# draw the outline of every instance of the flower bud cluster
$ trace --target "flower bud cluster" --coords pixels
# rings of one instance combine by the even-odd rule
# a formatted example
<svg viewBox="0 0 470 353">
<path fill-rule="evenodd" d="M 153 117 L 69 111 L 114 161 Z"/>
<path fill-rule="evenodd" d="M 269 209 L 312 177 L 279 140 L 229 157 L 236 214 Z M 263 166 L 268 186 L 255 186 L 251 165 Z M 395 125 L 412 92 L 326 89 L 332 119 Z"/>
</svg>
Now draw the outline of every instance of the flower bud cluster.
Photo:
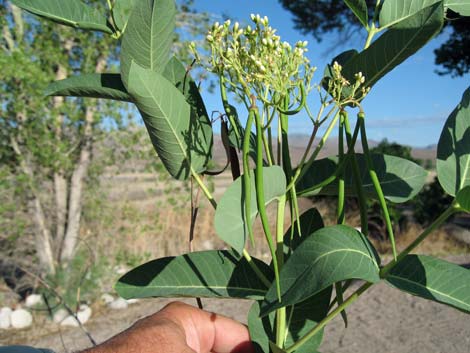
<svg viewBox="0 0 470 353">
<path fill-rule="evenodd" d="M 354 82 L 352 83 L 344 77 L 342 72 L 343 68 L 339 63 L 335 61 L 331 67 L 331 79 L 328 83 L 328 91 L 333 97 L 337 102 L 359 102 L 370 92 L 370 87 L 366 87 L 364 86 L 366 79 L 362 72 L 359 72 L 354 75 Z M 349 92 L 346 98 L 345 96 L 345 92 Z"/>
<path fill-rule="evenodd" d="M 232 25 L 230 20 L 221 24 L 216 21 L 205 38 L 211 49 L 211 55 L 208 65 L 209 70 L 225 78 L 233 91 L 241 91 L 245 95 L 255 94 L 264 97 L 272 95 L 285 96 L 302 82 L 309 88 L 315 68 L 311 67 L 308 58 L 304 55 L 308 50 L 306 41 L 299 41 L 293 47 L 287 42 L 282 42 L 280 36 L 276 34 L 276 30 L 270 26 L 268 17 L 252 14 L 251 19 L 253 23 L 243 28 L 237 21 Z M 195 53 L 195 48 L 190 49 Z"/>
</svg>

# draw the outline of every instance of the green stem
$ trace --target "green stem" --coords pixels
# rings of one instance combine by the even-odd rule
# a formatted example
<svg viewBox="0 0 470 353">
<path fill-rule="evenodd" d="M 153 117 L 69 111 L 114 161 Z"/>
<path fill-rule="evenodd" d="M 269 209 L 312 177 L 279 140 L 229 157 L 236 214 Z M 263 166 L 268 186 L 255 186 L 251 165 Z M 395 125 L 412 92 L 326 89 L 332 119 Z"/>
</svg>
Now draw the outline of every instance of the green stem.
<svg viewBox="0 0 470 353">
<path fill-rule="evenodd" d="M 284 195 L 279 199 L 277 213 L 276 236 L 276 253 L 278 264 L 279 272 L 282 268 L 284 263 L 284 245 L 283 241 L 284 231 L 284 217 L 286 200 L 286 196 Z M 276 345 L 282 348 L 284 345 L 286 326 L 286 307 L 282 307 L 276 311 Z"/>
<path fill-rule="evenodd" d="M 245 222 L 247 222 L 247 227 L 250 240 L 254 247 L 255 244 L 254 236 L 252 226 L 250 223 L 251 207 L 251 182 L 249 164 L 249 155 L 250 145 L 251 129 L 255 116 L 255 112 L 250 110 L 244 134 L 243 147 L 242 155 L 243 161 L 243 181 L 245 196 L 244 200 L 245 202 Z"/>
<path fill-rule="evenodd" d="M 213 207 L 215 209 L 217 209 L 217 204 L 211 193 L 206 186 L 198 174 L 194 171 L 192 167 L 191 168 L 191 174 L 194 179 L 203 192 L 206 197 Z"/>
<path fill-rule="evenodd" d="M 367 167 L 371 179 L 378 197 L 381 208 L 385 219 L 387 231 L 389 235 L 392 247 L 394 259 L 397 259 L 397 253 L 395 240 L 391 221 L 388 209 L 381 185 L 377 176 L 370 153 L 367 138 L 365 126 L 365 115 L 361 111 L 358 115 L 359 122 L 361 130 L 361 137 L 364 154 Z"/>
<path fill-rule="evenodd" d="M 372 286 L 372 283 L 366 283 L 357 290 L 346 300 L 333 311 L 315 326 L 315 327 L 302 337 L 294 344 L 286 349 L 285 350 L 286 353 L 291 353 L 298 349 L 309 340 L 318 333 L 333 319 L 350 305 L 356 301 L 364 292 Z"/>
<path fill-rule="evenodd" d="M 344 172 L 344 168 L 338 175 L 338 194 L 337 217 L 337 224 L 344 224 L 345 220 L 345 187 Z M 344 160 L 344 144 L 343 140 L 344 130 L 344 118 L 343 114 L 340 114 L 340 118 L 338 138 L 338 165 L 342 164 Z"/>
<path fill-rule="evenodd" d="M 382 269 L 380 272 L 380 276 L 383 278 L 393 267 L 401 261 L 411 252 L 435 230 L 440 226 L 451 216 L 455 213 L 459 212 L 459 208 L 453 205 L 443 213 L 425 230 L 405 249 L 401 252 L 395 260 L 393 260 L 384 267 Z"/>
<path fill-rule="evenodd" d="M 266 277 L 263 273 L 253 261 L 250 255 L 246 249 L 243 249 L 243 253 L 242 254 L 250 266 L 254 271 L 258 277 L 266 287 L 267 288 L 271 287 L 271 283 Z"/>
<path fill-rule="evenodd" d="M 222 75 L 219 82 L 220 88 L 221 98 L 225 113 L 227 116 L 229 120 L 234 132 L 238 142 L 239 141 L 241 140 L 241 134 L 239 130 L 238 129 L 238 125 L 236 121 L 234 120 L 237 118 L 233 111 L 231 106 L 228 102 L 227 94 L 225 84 L 225 80 L 223 76 Z"/>
<path fill-rule="evenodd" d="M 355 140 L 351 136 L 351 130 L 348 116 L 346 111 L 344 112 L 345 116 L 345 127 L 348 146 L 352 153 L 352 166 L 354 185 L 358 199 L 359 206 L 360 210 L 361 226 L 361 231 L 364 235 L 368 236 L 368 227 L 367 206 L 366 199 L 362 182 L 360 170 L 358 164 L 357 159 L 354 148 Z M 360 124 L 356 124 L 356 132 L 358 129 Z"/>
<path fill-rule="evenodd" d="M 264 191 L 263 168 L 263 156 L 262 125 L 259 113 L 256 107 L 250 107 L 250 115 L 254 116 L 256 127 L 257 153 L 255 174 L 256 190 L 256 196 L 258 209 L 264 233 L 272 256 L 275 276 L 277 293 L 279 301 L 281 300 L 280 288 L 279 273 L 278 262 L 271 232 L 269 227 L 269 223 L 266 210 Z M 245 146 L 244 148 L 244 154 L 245 152 Z"/>
<path fill-rule="evenodd" d="M 302 168 L 297 168 L 296 173 L 287 187 L 287 191 L 291 189 L 296 182 L 301 178 L 313 163 L 326 142 L 338 120 L 339 116 L 339 109 L 330 123 L 325 133 L 320 141 L 318 145 L 307 162 L 306 162 Z"/>
<path fill-rule="evenodd" d="M 369 28 L 368 31 L 368 36 L 366 40 L 366 42 L 364 46 L 364 49 L 367 49 L 370 45 L 372 41 L 372 40 L 377 32 L 377 27 L 376 29 L 375 23 L 372 23 Z"/>
</svg>

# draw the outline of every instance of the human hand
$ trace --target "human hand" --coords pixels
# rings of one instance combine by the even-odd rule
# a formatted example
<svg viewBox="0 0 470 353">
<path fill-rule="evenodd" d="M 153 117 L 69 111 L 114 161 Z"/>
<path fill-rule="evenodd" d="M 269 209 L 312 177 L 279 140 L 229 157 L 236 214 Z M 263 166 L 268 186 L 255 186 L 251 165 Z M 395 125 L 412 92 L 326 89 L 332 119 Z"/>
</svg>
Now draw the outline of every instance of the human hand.
<svg viewBox="0 0 470 353">
<path fill-rule="evenodd" d="M 231 319 L 212 313 L 204 311 L 180 302 L 175 302 L 169 304 L 160 311 L 136 322 L 133 326 L 102 344 L 81 353 L 254 353 L 247 328 L 243 325 Z"/>
</svg>

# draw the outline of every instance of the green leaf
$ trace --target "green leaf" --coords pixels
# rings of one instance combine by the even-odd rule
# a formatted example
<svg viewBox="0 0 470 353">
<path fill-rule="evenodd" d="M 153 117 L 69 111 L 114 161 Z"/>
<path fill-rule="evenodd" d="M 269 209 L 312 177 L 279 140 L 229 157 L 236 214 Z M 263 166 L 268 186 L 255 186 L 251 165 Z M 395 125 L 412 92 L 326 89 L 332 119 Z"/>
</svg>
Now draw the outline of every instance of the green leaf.
<svg viewBox="0 0 470 353">
<path fill-rule="evenodd" d="M 77 28 L 99 31 L 112 34 L 113 30 L 108 25 L 106 15 L 79 0 L 12 0 L 12 3 L 21 8 L 35 15 L 46 18 L 54 22 Z"/>
<path fill-rule="evenodd" d="M 470 212 L 470 186 L 466 186 L 456 194 L 456 201 L 457 201 L 460 208 L 467 212 Z"/>
<path fill-rule="evenodd" d="M 324 227 L 323 219 L 320 214 L 316 208 L 312 208 L 302 214 L 299 218 L 300 230 L 300 235 L 298 230 L 297 219 L 294 223 L 285 233 L 283 241 L 286 247 L 285 252 L 287 253 L 288 248 L 295 250 L 307 236 Z"/>
<path fill-rule="evenodd" d="M 122 82 L 119 74 L 109 73 L 102 74 L 89 74 L 74 76 L 61 80 L 53 82 L 46 88 L 45 95 L 50 96 L 66 96 L 85 97 L 110 99 L 122 101 L 132 102 L 132 99 L 127 92 Z"/>
<path fill-rule="evenodd" d="M 249 220 L 245 222 L 245 214 L 243 184 L 243 176 L 237 178 L 227 189 L 218 204 L 214 220 L 214 226 L 219 237 L 232 247 L 239 253 L 243 251 L 248 233 L 247 225 L 252 226 L 258 212 L 255 189 L 255 179 L 253 171 L 250 171 L 251 177 L 251 203 Z M 277 166 L 263 168 L 264 195 L 267 204 L 285 194 L 286 188 L 286 180 L 285 175 L 281 167 Z"/>
<path fill-rule="evenodd" d="M 437 160 L 436 167 L 439 181 L 444 190 L 450 195 L 454 196 L 462 189 L 466 186 L 470 185 L 470 88 L 465 91 L 461 101 L 448 118 L 445 124 L 439 140 L 437 151 Z"/>
<path fill-rule="evenodd" d="M 345 0 L 346 5 L 348 6 L 359 20 L 364 27 L 368 27 L 368 10 L 367 5 L 365 0 Z"/>
<path fill-rule="evenodd" d="M 121 73 L 124 84 L 127 88 L 130 73 L 131 65 L 133 61 L 143 68 L 160 73 L 164 71 L 166 65 L 170 58 L 170 49 L 173 42 L 173 33 L 175 29 L 175 22 L 176 8 L 174 0 L 142 0 L 137 2 L 131 14 L 125 31 L 122 38 L 121 69 Z"/>
<path fill-rule="evenodd" d="M 470 313 L 470 270 L 465 268 L 431 256 L 415 255 L 408 255 L 391 270 L 385 278 L 388 283 L 397 288 L 408 293 L 427 299 L 445 304 Z"/>
<path fill-rule="evenodd" d="M 117 0 L 114 5 L 112 10 L 113 18 L 117 27 L 121 32 L 125 31 L 129 18 L 135 4 L 136 0 Z"/>
<path fill-rule="evenodd" d="M 371 157 L 385 197 L 389 201 L 396 203 L 406 202 L 415 196 L 422 188 L 426 181 L 428 172 L 420 166 L 408 160 L 398 157 L 379 154 L 372 154 Z M 314 162 L 304 176 L 297 184 L 297 189 L 299 196 L 309 196 L 318 194 L 325 195 L 337 195 L 337 180 L 319 190 L 314 187 L 335 174 L 338 166 L 338 161 L 337 157 L 329 157 Z M 377 198 L 376 192 L 367 169 L 365 159 L 363 154 L 356 154 L 357 161 L 361 172 L 361 180 L 364 190 L 365 195 L 370 198 Z M 352 196 L 356 196 L 353 180 L 353 174 L 352 169 L 347 165 L 344 172 L 345 186 L 346 195 Z"/>
<path fill-rule="evenodd" d="M 302 302 L 288 308 L 286 314 L 288 321 L 288 329 L 285 344 L 286 347 L 290 346 L 296 342 L 309 331 L 315 327 L 318 322 L 325 318 L 328 313 L 332 290 L 331 286 Z M 275 334 L 276 330 L 275 321 L 275 311 L 261 318 L 259 318 L 261 302 L 255 302 L 250 309 L 248 316 L 248 325 L 251 339 L 255 347 L 256 353 L 269 353 L 270 342 L 275 342 Z M 323 329 L 305 344 L 295 352 L 297 353 L 307 353 L 316 352 L 322 341 L 323 337 Z"/>
<path fill-rule="evenodd" d="M 442 0 L 412 0 L 414 1 L 406 0 L 387 0 L 383 2 L 380 12 L 379 21 L 380 27 L 389 27 L 399 22 L 407 19 L 415 15 L 422 10 L 439 2 L 442 3 Z"/>
<path fill-rule="evenodd" d="M 176 179 L 184 180 L 191 174 L 191 170 L 196 173 L 202 172 L 210 157 L 206 153 L 207 147 L 201 148 L 202 141 L 196 140 L 203 135 L 203 127 L 196 113 L 186 101 L 186 97 L 169 81 L 159 73 L 143 68 L 134 62 L 131 67 L 128 89 L 142 115 L 154 147 L 167 170 Z"/>
<path fill-rule="evenodd" d="M 171 297 L 197 297 L 220 298 L 237 298 L 258 300 L 264 296 L 266 289 L 245 259 L 240 259 L 230 251 L 211 250 L 192 253 L 174 257 L 167 257 L 154 260 L 135 268 L 119 279 L 115 286 L 117 293 L 124 298 Z M 267 278 L 273 278 L 272 272 L 268 265 L 258 259 L 252 259 Z"/>
<path fill-rule="evenodd" d="M 354 82 L 354 75 L 359 72 L 363 73 L 365 77 L 364 87 L 371 87 L 381 78 L 415 53 L 437 34 L 441 31 L 444 14 L 442 3 L 438 3 L 433 6 L 426 8 L 394 26 L 372 43 L 372 45 L 350 60 L 343 66 L 343 74 L 350 82 Z"/>
<path fill-rule="evenodd" d="M 286 262 L 280 273 L 281 302 L 278 302 L 275 283 L 271 286 L 262 305 L 261 315 L 265 315 L 280 307 L 291 305 L 301 302 L 330 286 L 334 283 L 349 279 L 360 279 L 374 283 L 379 281 L 379 268 L 377 263 L 378 257 L 375 251 L 364 235 L 353 228 L 341 225 L 337 225 L 323 228 L 307 237 L 295 251 L 295 256 L 291 256 Z"/>
<path fill-rule="evenodd" d="M 176 87 L 186 98 L 186 102 L 191 106 L 192 110 L 196 115 L 198 120 L 199 128 L 194 130 L 193 136 L 191 140 L 194 144 L 193 148 L 203 155 L 209 160 L 212 151 L 213 141 L 213 134 L 211 122 L 204 103 L 197 85 L 187 71 L 186 68 L 176 57 L 172 57 L 165 67 L 162 75 Z"/>
<path fill-rule="evenodd" d="M 470 0 L 445 0 L 445 6 L 449 8 L 453 11 L 458 13 L 462 16 L 470 16 Z"/>
</svg>

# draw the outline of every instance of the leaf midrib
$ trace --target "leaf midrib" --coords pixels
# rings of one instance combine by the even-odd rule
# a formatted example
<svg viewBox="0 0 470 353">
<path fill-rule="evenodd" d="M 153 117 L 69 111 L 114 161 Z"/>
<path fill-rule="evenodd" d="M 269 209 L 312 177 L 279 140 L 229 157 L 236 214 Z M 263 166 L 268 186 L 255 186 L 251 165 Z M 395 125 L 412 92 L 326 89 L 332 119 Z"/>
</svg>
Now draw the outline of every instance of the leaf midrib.
<svg viewBox="0 0 470 353">
<path fill-rule="evenodd" d="M 190 162 L 189 156 L 187 155 L 185 146 L 182 143 L 179 136 L 175 130 L 175 129 L 171 123 L 170 120 L 166 115 L 162 109 L 156 96 L 154 96 L 153 91 L 148 86 L 146 80 L 143 80 L 141 76 L 139 79 L 143 84 L 143 86 L 149 93 L 149 97 L 151 97 L 160 111 L 161 111 L 165 121 L 166 121 L 172 133 L 175 138 L 184 158 L 184 160 L 187 166 L 191 166 L 190 167 L 192 173 L 194 171 Z M 165 79 L 162 75 L 160 79 Z M 187 104 L 185 100 L 184 102 L 186 104 Z"/>
<path fill-rule="evenodd" d="M 419 28 L 411 38 L 407 41 L 406 46 L 403 46 L 402 50 L 399 51 L 393 58 L 393 60 L 387 60 L 388 63 L 384 66 L 382 70 L 377 72 L 377 73 L 372 79 L 367 82 L 370 86 L 370 82 L 371 82 L 375 83 L 376 79 L 391 66 L 393 66 L 393 61 L 398 57 L 402 55 L 409 47 L 409 43 L 413 42 L 417 36 L 421 34 L 426 28 L 424 25 L 426 24 L 433 15 L 434 11 L 428 16 L 428 18 L 421 25 Z"/>
<path fill-rule="evenodd" d="M 469 304 L 449 295 L 439 291 L 439 290 L 431 288 L 421 284 L 422 283 L 415 282 L 397 275 L 390 274 L 386 277 L 391 278 L 393 278 L 397 280 L 405 282 L 414 285 L 432 292 L 442 296 L 453 300 L 469 308 L 467 309 L 470 310 L 470 306 Z"/>
</svg>

